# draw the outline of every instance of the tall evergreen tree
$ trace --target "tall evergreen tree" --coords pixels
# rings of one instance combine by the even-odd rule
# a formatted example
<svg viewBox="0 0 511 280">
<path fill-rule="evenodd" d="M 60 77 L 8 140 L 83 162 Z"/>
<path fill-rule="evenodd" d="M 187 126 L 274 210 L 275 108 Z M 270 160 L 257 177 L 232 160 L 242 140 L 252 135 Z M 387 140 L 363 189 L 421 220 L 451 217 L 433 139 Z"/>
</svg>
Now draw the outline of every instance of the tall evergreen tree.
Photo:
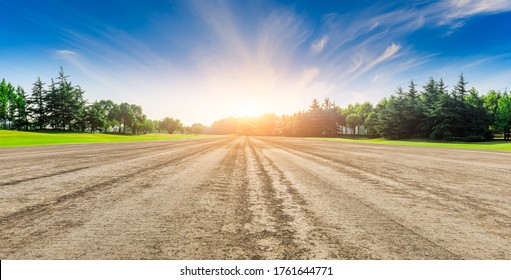
<svg viewBox="0 0 511 280">
<path fill-rule="evenodd" d="M 456 117 L 452 119 L 452 130 L 454 137 L 459 138 L 463 138 L 469 135 L 468 123 L 469 121 L 471 111 L 465 99 L 468 93 L 466 86 L 469 82 L 466 82 L 462 73 L 461 73 L 457 84 L 454 88 L 451 94 L 454 100 L 453 107 L 451 108 L 452 112 Z"/>
<path fill-rule="evenodd" d="M 32 92 L 31 96 L 27 99 L 27 111 L 29 116 L 33 122 L 34 126 L 38 129 L 44 129 L 47 124 L 47 110 L 46 106 L 47 98 L 47 93 L 44 87 L 44 85 L 39 76 L 36 81 L 33 85 Z"/>
<path fill-rule="evenodd" d="M 439 94 L 448 94 L 448 88 L 444 83 L 443 79 L 442 80 L 442 77 L 438 83 L 438 90 Z"/>
<path fill-rule="evenodd" d="M 405 132 L 406 137 L 422 137 L 422 126 L 425 118 L 424 109 L 419 99 L 419 94 L 416 88 L 418 84 L 415 84 L 413 80 L 411 80 L 408 91 L 403 101 L 403 106 L 405 110 L 405 118 L 406 128 L 405 126 L 406 134 Z"/>
<path fill-rule="evenodd" d="M 321 107 L 322 110 L 321 115 L 322 128 L 322 132 L 326 136 L 333 136 L 337 134 L 337 127 L 342 123 L 341 117 L 343 117 L 339 114 L 335 104 L 335 102 L 333 102 L 327 97 L 324 101 Z"/>
<path fill-rule="evenodd" d="M 57 83 L 57 94 L 60 100 L 60 112 L 59 112 L 61 124 L 60 123 L 61 128 L 65 130 L 67 126 L 71 131 L 72 122 L 76 119 L 77 107 L 75 95 L 75 89 L 67 79 L 69 76 L 65 75 L 62 67 L 61 67 L 59 75 L 56 79 Z"/>
<path fill-rule="evenodd" d="M 378 113 L 378 124 L 376 129 L 380 135 L 386 138 L 393 139 L 399 139 L 403 138 L 406 133 L 404 124 L 403 109 L 403 103 L 397 95 L 393 95 L 388 98 L 385 98 L 381 100 L 376 109 Z M 399 87 L 396 93 L 399 96 L 404 94 L 401 88 Z"/>
<path fill-rule="evenodd" d="M 455 125 L 460 123 L 463 121 L 461 116 L 455 110 L 458 103 L 451 95 L 447 94 L 441 94 L 439 99 L 436 103 L 432 116 L 433 116 L 433 122 L 432 131 L 430 135 L 431 138 L 447 140 L 453 139 L 456 135 L 455 129 L 456 131 Z"/>
<path fill-rule="evenodd" d="M 22 87 L 18 86 L 16 90 L 15 107 L 14 121 L 13 128 L 19 130 L 28 130 L 28 124 L 27 101 L 27 97 Z"/>
<path fill-rule="evenodd" d="M 438 101 L 440 97 L 441 92 L 439 88 L 439 84 L 431 76 L 429 81 L 423 88 L 423 90 L 420 96 L 420 105 L 423 115 L 420 121 L 420 137 L 427 137 L 431 134 L 434 121 L 434 117 L 435 105 Z"/>
<path fill-rule="evenodd" d="M 466 90 L 466 85 L 469 83 L 465 81 L 465 79 L 463 73 L 461 73 L 459 77 L 459 80 L 456 86 L 454 87 L 453 92 L 453 97 L 459 101 L 463 101 L 465 98 L 468 92 L 467 88 Z"/>
<path fill-rule="evenodd" d="M 58 85 L 52 78 L 44 100 L 46 105 L 45 108 L 45 112 L 47 119 L 49 125 L 54 129 L 63 129 L 63 109 L 64 99 L 61 95 L 61 91 L 59 90 Z"/>
<path fill-rule="evenodd" d="M 465 98 L 465 102 L 467 107 L 467 114 L 465 122 L 466 124 L 466 133 L 464 141 L 480 141 L 492 138 L 492 134 L 489 130 L 489 126 L 491 125 L 491 118 L 487 110 L 484 105 L 484 102 L 475 88 L 472 88 L 468 93 Z"/>
</svg>

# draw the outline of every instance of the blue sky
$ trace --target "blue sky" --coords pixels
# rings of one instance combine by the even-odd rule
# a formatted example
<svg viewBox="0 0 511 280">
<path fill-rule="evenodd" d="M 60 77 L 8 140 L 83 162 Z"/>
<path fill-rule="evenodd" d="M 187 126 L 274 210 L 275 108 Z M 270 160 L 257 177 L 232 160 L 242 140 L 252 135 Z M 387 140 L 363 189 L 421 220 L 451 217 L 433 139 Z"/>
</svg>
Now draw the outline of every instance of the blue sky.
<svg viewBox="0 0 511 280">
<path fill-rule="evenodd" d="M 85 89 L 88 100 L 109 99 L 139 104 L 150 118 L 157 119 L 167 116 L 179 118 L 186 124 L 197 122 L 208 124 L 217 119 L 229 116 L 257 115 L 264 112 L 291 113 L 307 108 L 313 98 L 329 97 L 342 106 L 356 102 L 370 101 L 374 103 L 394 92 L 397 86 L 407 87 L 411 78 L 422 86 L 429 77 L 442 78 L 452 87 L 460 73 L 483 94 L 490 89 L 503 90 L 511 86 L 511 0 L 377 1 L 205 1 L 125 1 L 14 1 L 0 0 L 0 77 L 29 90 L 38 75 L 48 83 L 62 65 L 73 82 Z"/>
</svg>

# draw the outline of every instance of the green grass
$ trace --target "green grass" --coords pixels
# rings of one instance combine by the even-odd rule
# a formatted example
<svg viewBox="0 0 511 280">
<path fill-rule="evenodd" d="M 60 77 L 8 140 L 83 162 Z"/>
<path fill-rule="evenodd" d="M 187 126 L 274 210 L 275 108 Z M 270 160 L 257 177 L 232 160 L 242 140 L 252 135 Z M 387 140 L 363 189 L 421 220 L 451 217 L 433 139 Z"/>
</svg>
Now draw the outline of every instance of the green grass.
<svg viewBox="0 0 511 280">
<path fill-rule="evenodd" d="M 0 147 L 36 146 L 49 145 L 72 144 L 94 143 L 109 142 L 127 142 L 140 141 L 163 140 L 175 140 L 204 137 L 209 137 L 204 135 L 176 134 L 157 134 L 135 135 L 120 135 L 96 133 L 68 133 L 46 132 L 26 132 L 6 130 L 0 130 Z"/>
<path fill-rule="evenodd" d="M 511 142 L 509 141 L 497 140 L 485 142 L 446 142 L 440 141 L 418 140 L 388 140 L 380 138 L 374 139 L 357 139 L 335 138 L 308 138 L 311 139 L 329 141 L 347 142 L 354 143 L 367 143 L 371 144 L 392 145 L 410 146 L 431 147 L 449 148 L 468 149 L 492 150 L 503 151 L 511 151 Z"/>
</svg>

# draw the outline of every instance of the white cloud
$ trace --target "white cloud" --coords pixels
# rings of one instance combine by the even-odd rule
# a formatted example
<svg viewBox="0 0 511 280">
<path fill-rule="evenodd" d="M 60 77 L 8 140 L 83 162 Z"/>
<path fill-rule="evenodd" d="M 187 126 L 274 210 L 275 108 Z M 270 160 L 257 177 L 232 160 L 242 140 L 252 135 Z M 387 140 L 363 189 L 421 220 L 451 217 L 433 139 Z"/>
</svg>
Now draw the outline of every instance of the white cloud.
<svg viewBox="0 0 511 280">
<path fill-rule="evenodd" d="M 385 50 L 385 52 L 375 61 L 378 63 L 379 63 L 392 57 L 400 50 L 401 46 L 397 44 L 393 43 Z"/>
<path fill-rule="evenodd" d="M 62 50 L 55 50 L 55 53 L 59 55 L 68 56 L 76 56 L 77 54 L 78 53 L 69 50 L 65 50 L 66 49 Z"/>
<path fill-rule="evenodd" d="M 54 58 L 65 61 L 73 65 L 75 65 L 79 64 L 79 62 L 80 56 L 76 52 L 64 49 L 60 50 L 54 50 Z"/>
<path fill-rule="evenodd" d="M 445 1 L 438 2 L 428 6 L 419 12 L 426 16 L 431 23 L 442 26 L 449 26 L 451 30 L 446 34 L 449 35 L 464 25 L 465 21 L 474 16 L 493 14 L 504 12 L 511 11 L 511 1 L 507 0 L 443 0 Z"/>
<path fill-rule="evenodd" d="M 387 47 L 383 53 L 379 56 L 373 59 L 362 68 L 356 72 L 356 76 L 359 76 L 364 74 L 376 67 L 378 65 L 382 63 L 395 57 L 397 53 L 401 48 L 400 44 L 393 43 L 388 47 Z M 357 68 L 360 67 L 359 65 Z"/>
<path fill-rule="evenodd" d="M 485 14 L 498 13 L 507 11 L 511 11 L 511 1 L 507 0 L 450 0 L 445 2 L 444 4 L 447 10 L 446 15 L 446 19 L 453 19 L 464 18 L 475 15 L 480 14 Z"/>
<path fill-rule="evenodd" d="M 379 24 L 380 23 L 376 22 L 368 29 L 371 30 L 372 30 L 379 26 Z"/>
<path fill-rule="evenodd" d="M 329 37 L 326 35 L 325 34 L 322 38 L 314 42 L 311 46 L 311 50 L 314 54 L 318 54 L 322 52 L 323 48 L 324 49 L 328 42 Z"/>
</svg>

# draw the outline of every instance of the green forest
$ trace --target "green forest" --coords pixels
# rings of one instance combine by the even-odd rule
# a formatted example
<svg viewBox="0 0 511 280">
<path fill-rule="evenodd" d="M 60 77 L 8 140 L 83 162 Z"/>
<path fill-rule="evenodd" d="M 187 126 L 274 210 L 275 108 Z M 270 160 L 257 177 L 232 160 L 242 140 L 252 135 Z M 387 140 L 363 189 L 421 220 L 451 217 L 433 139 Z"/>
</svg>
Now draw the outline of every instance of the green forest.
<svg viewBox="0 0 511 280">
<path fill-rule="evenodd" d="M 383 137 L 387 139 L 432 139 L 454 141 L 484 141 L 494 139 L 497 135 L 509 141 L 511 132 L 511 95 L 506 92 L 492 90 L 482 95 L 473 87 L 468 90 L 466 78 L 461 74 L 458 82 L 450 91 L 441 78 L 439 81 L 432 78 L 421 88 L 412 80 L 406 90 L 399 87 L 394 94 L 375 105 L 368 102 L 340 107 L 327 97 L 321 102 L 314 98 L 308 109 L 289 115 L 265 114 L 256 118 L 226 118 L 215 121 L 210 128 L 198 123 L 185 127 L 180 120 L 167 117 L 161 120 L 148 119 L 141 106 L 123 102 L 118 104 L 110 100 L 87 101 L 84 96 L 84 90 L 79 86 L 74 86 L 61 68 L 57 77 L 46 84 L 38 77 L 29 95 L 20 85 L 16 87 L 2 79 L 0 86 L 0 128 L 16 130 L 43 130 L 143 134 L 155 132 L 179 133 L 194 133 L 289 136 L 306 137 L 335 137 L 363 135 L 369 137 Z"/>
</svg>

